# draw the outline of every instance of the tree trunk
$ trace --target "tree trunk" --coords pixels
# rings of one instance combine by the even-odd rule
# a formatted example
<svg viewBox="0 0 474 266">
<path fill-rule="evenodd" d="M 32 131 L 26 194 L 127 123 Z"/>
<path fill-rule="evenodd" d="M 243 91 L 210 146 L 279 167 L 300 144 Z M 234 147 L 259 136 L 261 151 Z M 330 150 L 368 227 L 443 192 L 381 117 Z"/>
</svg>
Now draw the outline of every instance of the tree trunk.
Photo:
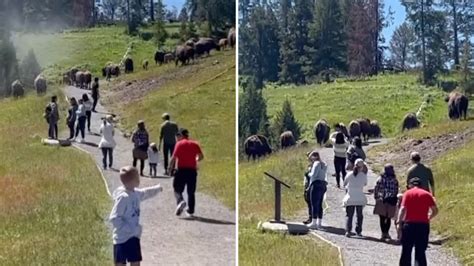
<svg viewBox="0 0 474 266">
<path fill-rule="evenodd" d="M 458 31 L 457 16 L 456 1 L 454 0 L 451 1 L 452 6 L 453 18 L 453 35 L 454 43 L 453 52 L 454 62 L 455 68 L 458 68 L 460 63 L 459 54 L 459 44 Z"/>
<path fill-rule="evenodd" d="M 150 0 L 150 19 L 151 21 L 155 21 L 154 12 L 155 12 L 154 9 L 154 0 Z"/>
<path fill-rule="evenodd" d="M 426 63 L 425 46 L 425 36 L 424 9 L 424 0 L 422 0 L 421 3 L 421 31 L 422 37 L 421 35 L 422 41 L 422 56 L 423 80 L 423 84 L 426 84 L 428 81 L 428 75 L 426 67 Z"/>
</svg>

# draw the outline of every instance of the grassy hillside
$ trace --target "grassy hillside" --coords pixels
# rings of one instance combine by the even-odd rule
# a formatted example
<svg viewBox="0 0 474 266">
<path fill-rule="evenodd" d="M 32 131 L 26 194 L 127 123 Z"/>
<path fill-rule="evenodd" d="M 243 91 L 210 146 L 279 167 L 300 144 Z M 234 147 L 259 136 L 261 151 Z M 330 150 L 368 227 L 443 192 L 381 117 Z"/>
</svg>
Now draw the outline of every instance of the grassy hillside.
<svg viewBox="0 0 474 266">
<path fill-rule="evenodd" d="M 446 115 L 446 105 L 443 99 L 444 95 L 440 90 L 419 85 L 416 81 L 416 75 L 402 74 L 398 75 L 383 75 L 360 81 L 350 81 L 341 79 L 334 83 L 327 84 L 300 86 L 269 86 L 264 91 L 264 96 L 267 101 L 267 111 L 270 116 L 274 116 L 281 108 L 285 98 L 290 99 L 296 117 L 306 130 L 303 137 L 313 139 L 312 127 L 321 118 L 327 119 L 331 126 L 339 121 L 347 125 L 351 120 L 363 117 L 378 121 L 385 136 L 391 137 L 400 132 L 402 120 L 405 114 L 409 112 L 416 112 L 426 96 L 431 94 L 434 98 L 434 103 L 424 112 L 423 123 L 430 125 L 445 119 Z"/>
<path fill-rule="evenodd" d="M 0 230 L 0 261 L 2 265 L 66 265 L 72 262 L 85 265 L 106 265 L 110 260 L 110 237 L 103 218 L 108 213 L 109 199 L 105 191 L 104 184 L 94 163 L 90 157 L 72 148 L 47 147 L 40 143 L 40 136 L 46 135 L 47 126 L 41 114 L 48 99 L 43 97 L 30 96 L 18 101 L 0 100 L 1 115 L 0 120 Z"/>
<path fill-rule="evenodd" d="M 281 178 L 290 185 L 291 189 L 282 188 L 282 212 L 283 218 L 289 218 L 301 212 L 305 207 L 303 196 L 303 182 L 301 170 L 306 167 L 304 155 L 307 149 L 301 148 L 282 152 L 256 163 L 239 162 L 239 264 L 244 265 L 338 265 L 338 250 L 308 237 L 300 237 L 268 233 L 263 234 L 256 229 L 258 222 L 268 220 L 273 217 L 274 192 L 273 181 L 266 177 L 262 172 L 267 171 Z"/>
</svg>

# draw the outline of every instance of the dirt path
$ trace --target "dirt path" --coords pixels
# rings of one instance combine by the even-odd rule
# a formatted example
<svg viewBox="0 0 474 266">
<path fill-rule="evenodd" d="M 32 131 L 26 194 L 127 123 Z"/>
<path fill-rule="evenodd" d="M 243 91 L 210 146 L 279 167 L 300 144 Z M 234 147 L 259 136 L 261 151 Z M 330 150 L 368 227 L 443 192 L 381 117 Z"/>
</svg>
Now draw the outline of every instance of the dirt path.
<svg viewBox="0 0 474 266">
<path fill-rule="evenodd" d="M 196 220 L 188 220 L 177 217 L 174 213 L 176 205 L 172 185 L 172 179 L 152 179 L 145 177 L 141 179 L 141 186 L 149 186 L 161 182 L 164 191 L 156 197 L 142 203 L 141 207 L 143 231 L 141 240 L 143 260 L 142 265 L 235 265 L 235 212 L 228 209 L 215 199 L 200 193 L 196 193 Z M 86 144 L 75 144 L 80 148 L 90 153 L 98 165 L 102 165 L 102 152 L 96 147 L 101 138 L 97 135 L 101 122 L 101 117 L 107 113 L 106 109 L 98 103 L 97 109 L 98 113 L 93 113 L 91 124 L 92 134 L 86 134 Z M 114 152 L 114 168 L 132 164 L 131 153 L 133 146 L 130 140 L 125 138 L 116 128 L 116 137 L 117 146 Z M 104 174 L 108 188 L 111 192 L 121 185 L 116 170 L 105 170 Z M 68 86 L 65 90 L 66 96 L 79 98 L 86 91 Z M 163 168 L 160 164 L 158 168 L 159 174 L 163 174 Z M 151 136 L 152 140 L 157 141 L 157 136 Z M 148 166 L 145 166 L 145 174 L 148 173 Z"/>
<path fill-rule="evenodd" d="M 341 248 L 343 257 L 344 265 L 398 265 L 399 258 L 401 253 L 401 246 L 378 241 L 381 235 L 378 216 L 373 214 L 373 207 L 375 203 L 372 195 L 367 192 L 368 204 L 364 209 L 364 214 L 362 238 L 355 237 L 349 238 L 345 237 L 345 210 L 342 206 L 342 200 L 344 196 L 344 190 L 336 188 L 335 177 L 330 176 L 335 172 L 333 162 L 333 152 L 331 148 L 324 148 L 320 150 L 321 157 L 328 163 L 328 189 L 326 195 L 327 208 L 325 211 L 323 219 L 323 230 L 312 231 Z M 444 266 L 450 265 L 460 265 L 452 254 L 452 253 L 438 245 L 430 244 L 427 252 L 428 264 Z M 365 188 L 365 192 L 374 188 L 377 176 L 369 169 L 368 180 L 368 184 Z M 396 233 L 392 222 L 390 233 L 393 239 L 396 237 Z M 379 142 L 370 146 L 378 145 L 386 143 L 386 139 Z M 303 214 L 301 220 L 307 219 Z M 356 219 L 354 216 L 354 224 Z"/>
</svg>

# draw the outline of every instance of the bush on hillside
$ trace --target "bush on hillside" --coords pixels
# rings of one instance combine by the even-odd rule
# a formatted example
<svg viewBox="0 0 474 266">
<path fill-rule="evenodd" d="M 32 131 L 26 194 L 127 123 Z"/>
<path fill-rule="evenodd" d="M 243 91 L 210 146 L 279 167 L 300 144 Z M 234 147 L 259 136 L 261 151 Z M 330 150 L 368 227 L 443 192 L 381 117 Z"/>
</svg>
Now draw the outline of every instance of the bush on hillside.
<svg viewBox="0 0 474 266">
<path fill-rule="evenodd" d="M 296 119 L 292 110 L 291 103 L 287 97 L 283 103 L 282 110 L 277 113 L 272 126 L 274 137 L 278 137 L 284 132 L 289 130 L 294 134 L 295 140 L 299 140 L 302 132 L 302 127 Z"/>
<path fill-rule="evenodd" d="M 20 74 L 22 82 L 25 86 L 29 88 L 33 88 L 34 84 L 34 80 L 41 72 L 41 67 L 38 62 L 35 55 L 34 51 L 31 49 L 26 56 L 22 61 L 20 65 Z"/>
</svg>

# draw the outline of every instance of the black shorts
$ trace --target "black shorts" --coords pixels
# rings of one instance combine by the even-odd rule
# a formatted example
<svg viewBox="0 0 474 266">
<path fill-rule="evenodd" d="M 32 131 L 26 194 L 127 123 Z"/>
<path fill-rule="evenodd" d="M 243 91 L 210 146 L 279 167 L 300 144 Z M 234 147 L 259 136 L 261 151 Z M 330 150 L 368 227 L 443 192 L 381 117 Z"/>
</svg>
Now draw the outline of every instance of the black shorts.
<svg viewBox="0 0 474 266">
<path fill-rule="evenodd" d="M 123 243 L 114 245 L 114 261 L 116 264 L 119 263 L 125 264 L 128 262 L 138 262 L 142 261 L 141 248 L 140 243 L 140 239 L 136 237 L 133 237 Z"/>
</svg>

